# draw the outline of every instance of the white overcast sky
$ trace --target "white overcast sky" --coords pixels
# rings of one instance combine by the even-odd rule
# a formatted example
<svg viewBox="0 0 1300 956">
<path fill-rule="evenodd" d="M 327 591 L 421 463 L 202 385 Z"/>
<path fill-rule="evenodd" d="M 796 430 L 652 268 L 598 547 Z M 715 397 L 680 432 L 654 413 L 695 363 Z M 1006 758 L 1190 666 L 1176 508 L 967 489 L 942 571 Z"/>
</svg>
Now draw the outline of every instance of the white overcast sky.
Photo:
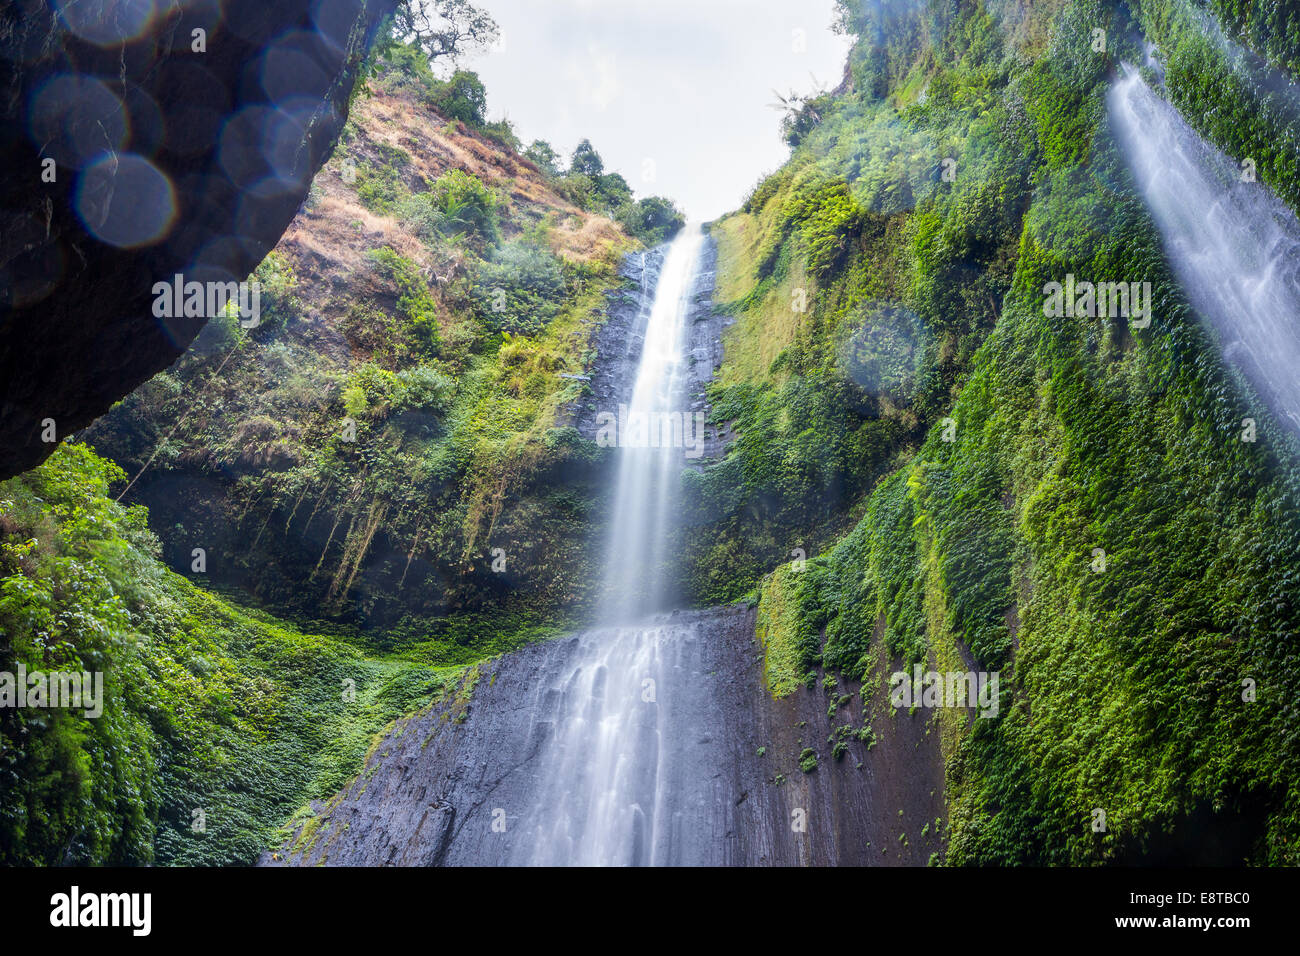
<svg viewBox="0 0 1300 956">
<path fill-rule="evenodd" d="M 503 30 L 500 49 L 464 59 L 462 66 L 477 71 L 488 89 L 490 119 L 510 118 L 523 142 L 544 138 L 567 159 L 580 138 L 590 138 L 609 170 L 622 173 L 639 197 L 659 193 L 677 201 L 692 219 L 709 220 L 735 208 L 759 177 L 778 168 L 789 154 L 779 135 L 780 113 L 769 106 L 777 101 L 772 90 L 807 92 L 817 83 L 833 88 L 841 77 L 849 40 L 831 33 L 835 0 L 481 0 Z"/>
</svg>

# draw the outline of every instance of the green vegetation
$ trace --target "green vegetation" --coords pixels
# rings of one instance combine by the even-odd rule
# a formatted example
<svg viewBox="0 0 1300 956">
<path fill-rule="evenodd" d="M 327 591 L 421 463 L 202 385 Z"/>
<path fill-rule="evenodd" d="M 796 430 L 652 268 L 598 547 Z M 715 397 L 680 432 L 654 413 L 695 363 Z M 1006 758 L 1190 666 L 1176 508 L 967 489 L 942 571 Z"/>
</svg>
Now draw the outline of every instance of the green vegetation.
<svg viewBox="0 0 1300 956">
<path fill-rule="evenodd" d="M 370 71 L 374 83 L 381 89 L 414 99 L 437 113 L 486 137 L 500 149 L 517 152 L 534 164 L 560 196 L 580 209 L 608 216 L 634 237 L 650 247 L 668 240 L 686 222 L 683 214 L 670 199 L 651 195 L 637 200 L 623 175 L 605 169 L 603 160 L 588 138 L 578 142 L 566 168 L 559 152 L 547 141 L 535 140 L 524 149 L 508 120 L 493 123 L 486 120 L 486 89 L 475 73 L 458 69 L 450 78 L 441 81 L 434 75 L 424 51 L 406 43 L 391 42 L 373 54 Z M 371 207 L 392 213 L 396 197 L 396 175 L 390 155 L 378 170 L 369 171 L 361 193 Z M 417 208 L 406 211 L 408 216 L 427 218 L 417 195 Z M 395 147 L 380 147 L 387 152 Z"/>
<path fill-rule="evenodd" d="M 1035 91 L 1011 69 L 987 13 L 970 13 L 989 40 L 969 51 L 960 32 L 946 36 L 915 68 L 929 77 L 927 100 L 899 107 L 889 100 L 857 96 L 835 101 L 785 168 L 758 185 L 742 209 L 713 228 L 720 248 L 718 297 L 738 317 L 726 340 L 726 364 L 711 394 L 715 422 L 733 422 L 740 436 L 724 463 L 688 477 L 686 493 L 692 519 L 680 545 L 688 557 L 684 584 L 701 604 L 735 600 L 755 586 L 759 576 L 794 549 L 816 547 L 844 531 L 844 504 L 857 501 L 915 447 L 928 426 L 944 415 L 967 373 L 974 352 L 996 320 L 1010 281 L 1023 212 L 1031 196 L 1034 128 L 1028 111 Z M 851 58 L 862 88 L 878 85 L 864 76 L 856 51 Z"/>
<path fill-rule="evenodd" d="M 389 281 L 396 287 L 398 294 L 396 305 L 399 313 L 409 324 L 409 331 L 420 347 L 420 352 L 429 357 L 436 356 L 439 345 L 439 334 L 436 319 L 436 306 L 414 263 L 384 246 L 368 253 L 368 257 L 379 266 Z"/>
<path fill-rule="evenodd" d="M 521 239 L 502 246 L 479 268 L 473 292 L 475 303 L 488 328 L 513 334 L 534 334 L 544 328 L 557 312 L 565 294 L 565 280 L 561 261 L 541 242 Z"/>
<path fill-rule="evenodd" d="M 1144 35 L 1162 49 L 1169 98 L 1193 124 L 1300 209 L 1297 116 L 1251 57 L 1236 58 L 1185 0 L 840 2 L 841 29 L 858 37 L 840 90 L 786 98 L 790 162 L 755 186 L 741 210 L 715 224 L 720 305 L 735 318 L 710 395 L 713 420 L 738 436 L 722 459 L 683 473 L 682 588 L 699 605 L 754 599 L 770 694 L 824 694 L 832 761 L 875 747 L 883 667 L 977 668 L 1000 673 L 999 716 L 988 720 L 947 709 L 933 723 L 946 766 L 945 863 L 1084 864 L 1198 860 L 1206 827 L 1222 833 L 1213 862 L 1300 864 L 1300 668 L 1292 647 L 1300 625 L 1300 448 L 1231 370 L 1179 289 L 1106 122 L 1105 93 L 1121 60 L 1142 62 Z M 522 151 L 508 123 L 486 123 L 483 84 L 470 72 L 434 77 L 437 36 L 386 45 L 373 62 L 373 98 L 354 107 L 391 117 L 382 132 L 353 120 L 304 213 L 309 226 L 259 265 L 265 321 L 246 331 L 229 315 L 211 321 L 193 349 L 80 436 L 116 461 L 67 443 L 39 469 L 0 485 L 0 669 L 102 671 L 108 702 L 100 719 L 67 710 L 0 710 L 0 863 L 250 862 L 295 810 L 301 847 L 323 835 L 305 802 L 338 791 L 390 720 L 436 699 L 472 693 L 482 659 L 551 635 L 588 606 L 597 575 L 589 545 L 608 488 L 607 457 L 571 426 L 622 253 L 680 229 L 682 216 L 666 199 L 639 199 L 585 139 L 567 161 L 541 140 Z M 1151 282 L 1156 308 L 1152 325 L 1043 315 L 1043 287 L 1067 274 Z M 1281 70 L 1296 70 L 1297 25 L 1276 6 L 1211 0 L 1230 33 Z M 1259 441 L 1240 440 L 1242 418 L 1259 420 Z M 820 754 L 805 746 L 798 767 L 814 773 Z M 236 604 L 272 606 L 290 622 Z"/>
<path fill-rule="evenodd" d="M 502 241 L 498 209 L 500 201 L 497 195 L 474 176 L 459 169 L 450 169 L 436 180 L 429 190 L 411 195 L 401 208 L 404 218 L 422 238 L 444 237 L 451 238 L 462 237 L 478 252 L 497 246 Z"/>
<path fill-rule="evenodd" d="M 815 652 L 817 639 L 816 622 L 811 619 L 808 588 L 802 587 L 807 578 L 795 572 L 788 565 L 777 569 L 766 582 L 759 608 L 757 634 L 764 647 L 765 677 L 767 687 L 774 697 L 785 697 L 806 681 L 807 663 Z"/>
<path fill-rule="evenodd" d="M 81 444 L 64 444 L 39 468 L 0 485 L 0 671 L 90 671 L 104 674 L 103 714 L 95 718 L 67 708 L 0 710 L 0 864 L 248 864 L 270 843 L 275 828 L 306 800 L 331 796 L 358 770 L 372 737 L 393 719 L 459 688 L 463 664 L 508 650 L 548 633 L 498 620 L 489 624 L 447 621 L 399 647 L 380 647 L 345 629 L 315 635 L 255 612 L 243 611 L 164 569 L 143 508 L 118 505 L 107 494 L 122 472 Z"/>
<path fill-rule="evenodd" d="M 1002 677 L 1000 718 L 938 715 L 950 805 L 947 862 L 959 864 L 1082 864 L 1199 858 L 1198 834 L 1210 826 L 1226 834 L 1220 862 L 1295 863 L 1300 829 L 1300 753 L 1289 705 L 1300 692 L 1300 671 L 1291 652 L 1300 550 L 1296 442 L 1270 425 L 1257 444 L 1240 441 L 1241 418 L 1267 416 L 1185 302 L 1105 123 L 1104 92 L 1119 59 L 1141 62 L 1139 27 L 1169 50 L 1169 95 L 1195 125 L 1234 154 L 1257 156 L 1261 175 L 1295 208 L 1294 122 L 1270 105 L 1170 3 L 1135 3 L 1136 22 L 1109 2 L 1058 3 L 1012 18 L 1003 4 L 868 4 L 842 0 L 845 28 L 862 37 L 849 57 L 855 88 L 818 101 L 790 123 L 797 146 L 788 165 L 758 185 L 742 210 L 718 223 L 720 297 L 737 317 L 712 397 L 715 421 L 733 422 L 739 436 L 725 459 L 686 479 L 695 522 L 681 544 L 692 564 L 685 580 L 702 604 L 737 598 L 756 586 L 769 690 L 791 694 L 804 671 L 867 678 L 880 651 L 889 659 L 965 669 L 963 653 Z M 1046 319 L 1041 290 L 1067 273 L 1150 280 L 1159 307 L 1150 329 L 1133 330 L 1122 320 Z M 875 735 L 868 727 L 831 734 L 832 757 L 842 757 L 851 734 L 870 746 Z M 1107 832 L 1091 831 L 1093 809 L 1106 810 Z M 1097 27 L 1110 39 L 1104 55 L 1090 46 Z M 1095 547 L 1108 554 L 1104 573 L 1090 566 Z M 817 556 L 787 565 L 794 549 Z"/>
<path fill-rule="evenodd" d="M 40 468 L 0 485 L 0 671 L 96 671 L 106 680 L 103 716 L 65 709 L 0 708 L 0 864 L 251 863 L 290 814 L 340 789 L 389 721 L 474 682 L 464 667 L 553 634 L 584 606 L 592 559 L 586 543 L 604 484 L 602 456 L 568 424 L 610 292 L 620 289 L 616 266 L 638 237 L 659 242 L 681 224 L 667 199 L 641 200 L 584 145 L 573 178 L 588 180 L 585 208 L 620 216 L 628 229 L 568 205 L 560 172 L 532 173 L 508 124 L 487 122 L 484 85 L 470 72 L 437 79 L 428 62 L 491 38 L 495 26 L 470 4 L 456 0 L 431 6 L 462 21 L 449 32 L 415 33 L 411 44 L 386 36 L 367 65 L 371 86 L 353 98 L 351 120 L 289 234 L 252 276 L 261 284 L 261 323 L 244 330 L 233 313 L 216 316 L 177 365 L 147 383 L 81 436 L 94 444 L 65 444 Z M 415 10 L 401 3 L 393 34 L 407 37 Z"/>
<path fill-rule="evenodd" d="M 149 504 L 168 564 L 182 570 L 196 545 L 213 553 L 211 581 L 281 613 L 414 631 L 433 615 L 494 609 L 559 623 L 580 614 L 588 599 L 593 557 L 586 545 L 603 491 L 604 454 L 570 428 L 567 412 L 580 397 L 607 294 L 621 286 L 616 267 L 633 242 L 615 226 L 566 211 L 564 200 L 503 146 L 485 146 L 465 132 L 442 132 L 447 153 L 465 157 L 466 166 L 443 166 L 437 150 L 414 155 L 394 143 L 439 132 L 438 116 L 418 106 L 440 88 L 419 56 L 400 44 L 375 66 L 373 95 L 357 105 L 337 155 L 318 180 L 304 227 L 331 238 L 324 258 L 287 243 L 258 268 L 271 321 L 247 333 L 231 315 L 212 322 L 178 364 L 131 395 L 84 436 L 134 478 L 128 500 Z M 405 125 L 382 125 L 369 116 L 399 111 Z M 382 223 L 377 238 L 365 234 L 368 213 Z"/>
<path fill-rule="evenodd" d="M 1261 3 L 1256 0 L 1212 0 L 1209 6 L 1224 28 L 1234 32 L 1259 53 L 1295 75 L 1300 73 L 1300 18 L 1293 4 L 1277 2 Z"/>
<path fill-rule="evenodd" d="M 818 763 L 818 756 L 816 752 L 813 748 L 804 748 L 799 755 L 799 765 L 802 772 L 806 774 L 811 773 L 816 770 Z"/>
<path fill-rule="evenodd" d="M 444 116 L 474 127 L 483 127 L 486 117 L 486 89 L 476 74 L 468 71 L 458 70 L 446 81 L 435 80 L 429 84 L 427 98 L 430 105 Z"/>
<path fill-rule="evenodd" d="M 562 171 L 559 164 L 560 156 L 550 144 L 544 141 L 534 141 L 524 153 L 549 179 L 560 194 L 579 208 L 607 215 L 619 223 L 628 233 L 650 246 L 667 241 L 685 224 L 685 217 L 672 201 L 656 195 L 633 201 L 631 188 L 621 174 L 605 172 L 603 161 L 589 140 L 583 139 L 574 150 L 567 171 Z"/>
<path fill-rule="evenodd" d="M 482 659 L 552 635 L 582 609 L 589 578 L 589 517 L 600 502 L 602 457 L 566 423 L 607 294 L 620 286 L 615 267 L 633 241 L 615 226 L 572 211 L 512 153 L 512 133 L 483 122 L 483 88 L 471 73 L 437 81 L 414 49 L 398 43 L 375 61 L 373 95 L 359 100 L 335 158 L 321 175 L 303 213 L 320 248 L 306 251 L 290 237 L 258 267 L 263 322 L 246 331 L 232 314 L 214 318 L 179 363 L 138 390 L 82 436 L 118 462 L 108 462 L 83 444 L 65 445 L 42 467 L 0 487 L 0 670 L 99 670 L 106 676 L 106 705 L 100 719 L 67 710 L 0 710 L 0 863 L 251 863 L 289 817 L 343 787 L 390 721 L 451 693 L 469 693 Z M 431 165 L 429 152 L 407 152 L 411 129 L 441 137 L 466 165 Z M 366 127 L 367 116 L 400 103 L 403 126 Z"/>
</svg>

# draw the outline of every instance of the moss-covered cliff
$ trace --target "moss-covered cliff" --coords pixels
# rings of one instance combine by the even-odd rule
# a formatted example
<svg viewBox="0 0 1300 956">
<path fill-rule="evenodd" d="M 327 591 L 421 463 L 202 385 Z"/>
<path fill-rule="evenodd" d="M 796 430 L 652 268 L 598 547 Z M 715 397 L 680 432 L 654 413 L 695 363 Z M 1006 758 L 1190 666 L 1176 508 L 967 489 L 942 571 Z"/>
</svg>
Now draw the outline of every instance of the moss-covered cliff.
<svg viewBox="0 0 1300 956">
<path fill-rule="evenodd" d="M 143 507 L 123 507 L 107 495 L 124 474 L 82 444 L 64 444 L 40 467 L 0 486 L 0 670 L 13 674 L 21 663 L 28 673 L 101 673 L 104 684 L 97 715 L 87 716 L 84 708 L 6 708 L 0 711 L 0 855 L 5 864 L 248 864 L 270 843 L 277 827 L 310 798 L 328 796 L 357 771 L 374 734 L 396 717 L 459 689 L 466 663 L 522 645 L 536 633 L 483 636 L 452 630 L 394 650 L 347 629 L 311 634 L 262 614 L 240 609 L 164 568 Z"/>
<path fill-rule="evenodd" d="M 713 398 L 716 416 L 732 420 L 740 436 L 729 455 L 693 481 L 696 527 L 683 539 L 698 600 L 711 603 L 760 587 L 760 621 L 775 689 L 786 689 L 814 665 L 861 677 L 882 641 L 896 662 L 1001 673 L 1000 718 L 968 721 L 941 711 L 951 824 L 947 860 L 954 863 L 1086 863 L 1139 860 L 1294 863 L 1300 825 L 1295 708 L 1300 679 L 1296 650 L 1300 555 L 1296 442 L 1224 360 L 1167 267 L 1159 238 L 1115 144 L 1102 98 L 1121 60 L 1144 62 L 1143 36 L 1158 44 L 1172 103 L 1231 155 L 1256 157 L 1260 177 L 1296 208 L 1294 125 L 1234 55 L 1197 23 L 1204 12 L 1175 4 L 1017 3 L 860 4 L 845 1 L 844 19 L 858 39 L 847 75 L 783 170 L 758 185 L 744 209 L 714 226 L 721 246 L 719 287 L 738 318 Z M 1070 274 L 1151 282 L 1155 309 L 1148 328 L 1119 319 L 1048 318 L 1043 290 Z M 1242 442 L 1242 418 L 1263 422 L 1257 442 Z M 1285 62 L 1283 37 L 1273 35 L 1261 53 Z M 759 580 L 767 566 L 810 556 Z"/>
</svg>

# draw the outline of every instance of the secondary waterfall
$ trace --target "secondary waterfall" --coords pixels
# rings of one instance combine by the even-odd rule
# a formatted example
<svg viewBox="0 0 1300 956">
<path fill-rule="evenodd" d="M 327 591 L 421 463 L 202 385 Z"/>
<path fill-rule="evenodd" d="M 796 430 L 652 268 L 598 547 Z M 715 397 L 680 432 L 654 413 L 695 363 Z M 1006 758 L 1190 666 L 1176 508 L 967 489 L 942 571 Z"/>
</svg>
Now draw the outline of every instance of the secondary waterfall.
<svg viewBox="0 0 1300 956">
<path fill-rule="evenodd" d="M 601 623 L 614 626 L 582 634 L 560 673 L 543 676 L 536 704 L 539 723 L 546 735 L 538 759 L 535 804 L 521 810 L 516 839 L 511 840 L 510 862 L 543 865 L 633 865 L 682 861 L 683 819 L 664 810 L 664 790 L 686 762 L 671 757 L 677 742 L 688 739 L 693 732 L 689 702 L 675 699 L 681 688 L 701 687 L 691 664 L 695 629 L 663 621 L 637 623 L 649 612 L 663 610 L 667 599 L 665 538 L 673 513 L 672 490 L 684 460 L 684 449 L 675 440 L 682 422 L 684 335 L 698 275 L 703 236 L 697 225 L 682 230 L 669 247 L 649 309 L 641 355 L 630 401 L 624 410 L 607 410 L 618 418 L 618 471 L 607 551 Z M 681 786 L 675 786 L 674 802 L 684 798 Z"/>
<path fill-rule="evenodd" d="M 1193 306 L 1215 326 L 1226 358 L 1236 364 L 1273 407 L 1278 417 L 1300 428 L 1300 247 L 1300 221 L 1263 183 L 1241 182 L 1241 168 L 1192 130 L 1177 111 L 1148 87 L 1136 69 L 1126 65 L 1124 75 L 1110 90 L 1108 106 L 1122 149 L 1164 242 L 1165 251 Z"/>
</svg>

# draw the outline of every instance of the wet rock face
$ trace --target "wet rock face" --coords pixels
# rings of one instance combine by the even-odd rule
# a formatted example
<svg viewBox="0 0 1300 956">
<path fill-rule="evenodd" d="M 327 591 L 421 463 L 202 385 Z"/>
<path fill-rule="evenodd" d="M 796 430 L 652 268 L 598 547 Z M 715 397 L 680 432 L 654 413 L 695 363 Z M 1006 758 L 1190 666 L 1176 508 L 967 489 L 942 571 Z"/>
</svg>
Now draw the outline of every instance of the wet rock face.
<svg viewBox="0 0 1300 956">
<path fill-rule="evenodd" d="M 278 240 L 307 194 L 312 177 L 328 156 L 346 119 L 348 99 L 378 23 L 395 6 L 393 0 L 198 0 L 184 3 L 19 0 L 0 11 L 0 97 L 3 103 L 3 133 L 0 137 L 0 202 L 6 226 L 0 233 L 0 479 L 35 466 L 53 450 L 50 435 L 60 439 L 83 427 L 148 378 L 170 365 L 198 334 L 206 315 L 156 315 L 154 285 L 181 273 L 186 283 L 242 282 Z"/>
<path fill-rule="evenodd" d="M 594 440 L 598 432 L 597 416 L 601 411 L 610 412 L 630 401 L 636 378 L 654 294 L 668 246 L 662 245 L 653 249 L 627 254 L 620 267 L 619 274 L 624 281 L 623 288 L 609 295 L 604 321 L 594 335 L 592 344 L 596 355 L 588 393 L 570 410 L 573 425 L 583 437 Z"/>
<path fill-rule="evenodd" d="M 687 401 L 690 414 L 703 412 L 707 419 L 712 410 L 706 392 L 723 360 L 723 331 L 735 320 L 725 313 L 716 310 L 715 295 L 717 260 L 718 255 L 716 241 L 709 237 L 704 246 L 691 307 L 687 332 Z M 721 459 L 734 437 L 728 423 L 707 426 L 702 458 L 690 464 L 698 468 L 705 462 Z"/>
<path fill-rule="evenodd" d="M 281 849 L 262 855 L 261 865 L 498 865 L 561 864 L 752 865 L 923 865 L 943 847 L 944 779 L 939 737 L 926 714 L 889 713 L 882 682 L 804 687 L 777 701 L 763 687 L 763 649 L 755 638 L 755 611 L 735 606 L 663 615 L 623 633 L 594 632 L 537 644 L 483 664 L 471 696 L 459 695 L 397 723 L 377 746 L 362 773 Z M 845 752 L 836 758 L 828 741 L 846 723 L 862 724 L 864 710 L 875 732 L 872 744 L 845 737 Z M 801 756 L 816 752 L 815 767 L 801 767 Z M 621 654 L 612 641 L 630 643 Z"/>
<path fill-rule="evenodd" d="M 595 334 L 593 344 L 596 355 L 589 393 L 571 409 L 572 423 L 583 437 L 595 440 L 598 430 L 597 416 L 602 411 L 613 412 L 631 400 L 655 291 L 668 248 L 666 244 L 626 256 L 619 270 L 625 286 L 609 297 L 605 320 Z M 686 374 L 683 412 L 689 415 L 712 413 L 706 391 L 723 360 L 722 332 L 734 319 L 714 308 L 717 250 L 715 241 L 706 237 L 696 278 L 685 332 Z M 707 425 L 701 458 L 684 460 L 684 467 L 701 468 L 705 462 L 721 459 L 734 436 L 725 423 L 719 427 Z"/>
</svg>

